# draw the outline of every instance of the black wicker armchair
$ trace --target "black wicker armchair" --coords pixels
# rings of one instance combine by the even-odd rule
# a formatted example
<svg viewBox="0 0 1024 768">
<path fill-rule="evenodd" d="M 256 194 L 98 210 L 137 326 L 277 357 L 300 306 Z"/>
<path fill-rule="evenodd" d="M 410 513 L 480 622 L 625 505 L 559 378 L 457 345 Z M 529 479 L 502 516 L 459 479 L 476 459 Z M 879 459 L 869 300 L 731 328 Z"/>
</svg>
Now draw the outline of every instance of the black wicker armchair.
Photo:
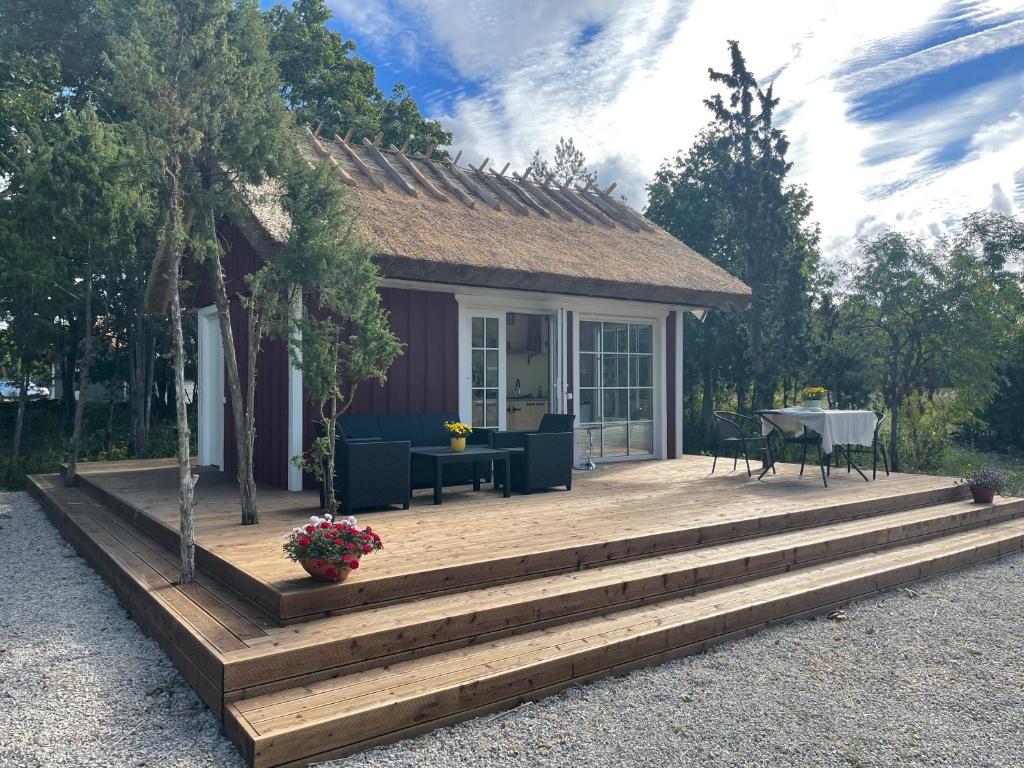
<svg viewBox="0 0 1024 768">
<path fill-rule="evenodd" d="M 336 441 L 334 491 L 342 513 L 349 514 L 354 510 L 402 504 L 403 509 L 408 509 L 410 504 L 410 442 L 406 440 L 383 441 L 378 439 L 348 439 L 339 429 Z M 325 500 L 321 485 L 321 505 Z"/>
<path fill-rule="evenodd" d="M 563 486 L 570 491 L 572 486 L 573 456 L 573 429 L 575 414 L 544 414 L 537 432 L 497 432 L 492 435 L 493 447 L 510 451 L 510 470 L 512 490 L 528 494 L 535 490 Z"/>
</svg>

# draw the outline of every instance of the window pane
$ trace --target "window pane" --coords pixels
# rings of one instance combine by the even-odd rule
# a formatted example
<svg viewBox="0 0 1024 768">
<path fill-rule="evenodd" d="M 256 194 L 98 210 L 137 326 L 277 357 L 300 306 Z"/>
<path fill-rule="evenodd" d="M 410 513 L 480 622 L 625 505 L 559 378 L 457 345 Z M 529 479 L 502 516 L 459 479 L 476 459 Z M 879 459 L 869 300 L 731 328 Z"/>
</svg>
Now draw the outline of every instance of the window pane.
<svg viewBox="0 0 1024 768">
<path fill-rule="evenodd" d="M 498 349 L 498 322 L 497 318 L 486 318 L 486 347 L 489 349 Z"/>
<path fill-rule="evenodd" d="M 592 387 L 596 385 L 596 380 L 595 373 L 597 362 L 597 357 L 593 354 L 587 354 L 581 353 L 580 358 L 580 387 Z"/>
<path fill-rule="evenodd" d="M 616 363 L 616 373 L 615 386 L 622 387 L 626 387 L 629 385 L 628 372 L 629 357 L 625 355 L 618 355 Z"/>
<path fill-rule="evenodd" d="M 484 426 L 484 415 L 482 391 L 478 390 L 473 390 L 472 407 L 472 426 Z"/>
<path fill-rule="evenodd" d="M 652 326 L 648 325 L 635 326 L 638 328 L 638 337 L 637 352 L 644 353 L 653 353 L 652 330 Z"/>
<path fill-rule="evenodd" d="M 618 424 L 608 425 L 602 430 L 603 440 L 603 456 L 609 457 L 627 455 L 627 426 L 624 422 Z"/>
<path fill-rule="evenodd" d="M 609 387 L 618 386 L 619 379 L 618 370 L 619 366 L 623 367 L 624 377 L 626 374 L 626 361 L 625 356 L 603 354 L 600 359 L 602 374 L 601 380 L 602 386 Z"/>
<path fill-rule="evenodd" d="M 484 318 L 474 317 L 472 320 L 472 337 L 471 346 L 475 348 L 480 348 L 484 346 Z"/>
<path fill-rule="evenodd" d="M 580 351 L 585 352 L 594 352 L 599 351 L 599 345 L 600 323 L 591 321 L 582 321 L 580 324 Z"/>
<path fill-rule="evenodd" d="M 482 387 L 484 384 L 484 352 L 481 350 L 474 350 L 472 353 L 472 387 Z"/>
<path fill-rule="evenodd" d="M 652 381 L 652 366 L 653 358 L 649 356 L 635 356 L 633 360 L 635 367 L 631 381 L 631 386 L 648 387 L 653 386 Z"/>
<path fill-rule="evenodd" d="M 648 420 L 653 419 L 653 389 L 634 389 L 630 391 L 630 411 L 629 418 L 634 421 L 641 420 Z"/>
<path fill-rule="evenodd" d="M 498 386 L 498 365 L 499 353 L 495 350 L 486 350 L 486 374 L 484 382 L 484 386 L 491 388 Z"/>
<path fill-rule="evenodd" d="M 628 418 L 627 407 L 627 394 L 628 390 L 622 389 L 607 389 L 603 391 L 603 419 L 605 422 L 612 421 L 625 420 Z"/>
<path fill-rule="evenodd" d="M 637 345 L 637 337 L 640 326 L 634 325 L 629 325 L 629 352 L 634 353 L 638 352 Z"/>
<path fill-rule="evenodd" d="M 627 325 L 622 323 L 605 323 L 603 334 L 603 352 L 628 352 L 627 335 Z"/>
<path fill-rule="evenodd" d="M 632 455 L 653 453 L 654 449 L 654 435 L 653 422 L 649 421 L 634 422 L 629 425 L 629 453 Z"/>
<path fill-rule="evenodd" d="M 485 411 L 485 421 L 484 426 L 491 427 L 497 427 L 499 423 L 498 419 L 497 400 L 498 393 L 497 390 L 487 390 L 487 397 Z"/>
<path fill-rule="evenodd" d="M 599 390 L 593 389 L 580 389 L 579 417 L 581 424 L 601 422 L 600 398 L 600 394 Z"/>
</svg>

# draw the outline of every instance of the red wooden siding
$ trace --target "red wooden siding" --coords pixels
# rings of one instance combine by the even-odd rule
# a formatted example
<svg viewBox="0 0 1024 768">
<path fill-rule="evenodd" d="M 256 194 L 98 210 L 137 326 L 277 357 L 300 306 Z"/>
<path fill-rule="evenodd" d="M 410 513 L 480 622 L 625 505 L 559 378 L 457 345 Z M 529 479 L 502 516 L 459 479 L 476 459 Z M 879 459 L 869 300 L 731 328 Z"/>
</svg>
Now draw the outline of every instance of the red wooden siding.
<svg viewBox="0 0 1024 768">
<path fill-rule="evenodd" d="M 382 305 L 389 311 L 392 330 L 405 345 L 404 352 L 390 368 L 387 381 L 383 386 L 374 382 L 361 384 L 348 412 L 354 414 L 392 414 L 434 412 L 458 412 L 458 306 L 453 294 L 390 288 L 381 288 Z M 304 424 L 303 445 L 310 446 L 315 437 L 319 406 L 306 401 L 304 408 Z M 312 476 L 304 478 L 305 488 L 316 488 Z"/>
<path fill-rule="evenodd" d="M 255 412 L 254 473 L 256 482 L 287 489 L 287 472 L 289 460 L 287 449 L 288 421 L 288 389 L 289 357 L 286 345 L 280 340 L 268 340 L 263 343 L 257 362 L 257 381 L 254 408 Z M 225 225 L 220 232 L 227 247 L 224 259 L 226 284 L 230 302 L 232 325 L 243 393 L 247 386 L 246 372 L 248 364 L 247 314 L 237 295 L 246 290 L 241 276 L 257 270 L 261 262 L 258 256 L 241 232 L 231 225 Z M 237 451 L 230 395 L 226 390 L 224 421 L 224 471 L 234 475 L 237 471 Z M 214 303 L 212 288 L 207 277 L 196 289 L 197 304 L 204 306 Z"/>
<path fill-rule="evenodd" d="M 673 311 L 668 313 L 666 324 L 666 354 L 665 358 L 666 374 L 666 410 L 667 458 L 679 458 L 679 452 L 677 442 L 676 418 L 677 408 L 682 406 L 677 401 L 676 389 L 677 385 L 676 379 L 677 337 L 677 313 Z"/>
</svg>

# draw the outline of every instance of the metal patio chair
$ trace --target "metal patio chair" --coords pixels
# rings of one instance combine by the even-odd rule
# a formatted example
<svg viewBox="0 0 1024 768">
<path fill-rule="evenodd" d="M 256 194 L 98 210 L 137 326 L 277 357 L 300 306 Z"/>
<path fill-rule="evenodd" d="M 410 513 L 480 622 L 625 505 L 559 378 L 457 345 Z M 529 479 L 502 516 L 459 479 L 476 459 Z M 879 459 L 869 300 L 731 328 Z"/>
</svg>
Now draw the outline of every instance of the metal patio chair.
<svg viewBox="0 0 1024 768">
<path fill-rule="evenodd" d="M 875 411 L 876 420 L 872 444 L 870 448 L 862 446 L 846 446 L 843 451 L 846 455 L 846 461 L 848 474 L 855 467 L 851 454 L 865 455 L 871 452 L 872 462 L 872 479 L 877 479 L 877 464 L 880 451 L 882 459 L 884 471 L 887 477 L 890 473 L 885 444 L 879 441 L 879 432 L 886 415 L 880 411 Z M 837 453 L 837 469 L 840 465 L 841 459 Z"/>
<path fill-rule="evenodd" d="M 818 455 L 818 462 L 824 485 L 828 487 L 827 475 L 829 471 L 829 464 L 830 458 L 823 453 L 820 434 L 809 434 L 805 426 L 799 435 L 789 435 L 765 412 L 759 412 L 760 417 L 773 427 L 773 433 L 777 432 L 785 445 L 797 445 L 802 446 L 800 468 L 800 477 L 804 472 L 808 447 L 816 448 Z M 758 479 L 762 479 L 770 467 L 774 474 L 774 462 L 771 455 L 769 435 L 765 439 L 768 446 L 769 465 L 761 473 Z"/>
<path fill-rule="evenodd" d="M 774 473 L 774 462 L 772 458 L 771 449 L 767 436 L 761 435 L 761 425 L 757 419 L 741 414 L 723 411 L 714 411 L 717 432 L 712 473 L 715 472 L 720 451 L 724 444 L 732 444 L 734 452 L 734 472 L 737 467 L 740 453 L 745 460 L 748 476 L 752 476 L 747 445 L 752 444 L 757 446 L 758 453 L 766 451 L 769 465 Z"/>
</svg>

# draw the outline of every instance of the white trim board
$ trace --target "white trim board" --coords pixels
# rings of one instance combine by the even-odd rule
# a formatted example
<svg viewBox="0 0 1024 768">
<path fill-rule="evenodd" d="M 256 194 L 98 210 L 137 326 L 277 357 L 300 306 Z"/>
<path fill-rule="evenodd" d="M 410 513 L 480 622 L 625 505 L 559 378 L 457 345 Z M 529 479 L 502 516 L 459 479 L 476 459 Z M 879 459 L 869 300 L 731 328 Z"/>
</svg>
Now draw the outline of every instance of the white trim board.
<svg viewBox="0 0 1024 768">
<path fill-rule="evenodd" d="M 197 317 L 197 374 L 199 389 L 199 399 L 197 410 L 198 464 L 205 466 L 216 466 L 223 472 L 224 466 L 224 412 L 226 401 L 224 394 L 224 353 L 220 328 L 220 319 L 216 305 L 209 305 L 198 310 Z"/>
</svg>

